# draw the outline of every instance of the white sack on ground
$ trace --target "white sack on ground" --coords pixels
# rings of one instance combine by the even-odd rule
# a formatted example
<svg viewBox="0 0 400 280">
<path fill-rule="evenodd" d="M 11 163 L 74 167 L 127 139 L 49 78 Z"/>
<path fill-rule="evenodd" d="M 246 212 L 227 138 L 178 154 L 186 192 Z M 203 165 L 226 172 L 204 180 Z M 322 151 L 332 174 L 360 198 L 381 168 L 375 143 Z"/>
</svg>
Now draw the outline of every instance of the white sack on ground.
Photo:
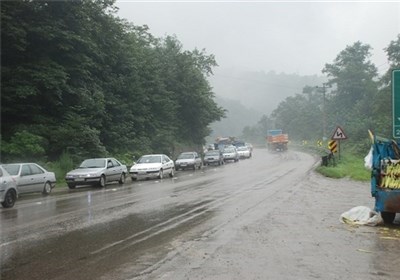
<svg viewBox="0 0 400 280">
<path fill-rule="evenodd" d="M 375 226 L 383 223 L 383 221 L 380 215 L 375 211 L 374 211 L 367 207 L 363 206 L 358 206 L 353 208 L 348 211 L 343 213 L 340 217 L 341 222 L 349 224 Z"/>
</svg>

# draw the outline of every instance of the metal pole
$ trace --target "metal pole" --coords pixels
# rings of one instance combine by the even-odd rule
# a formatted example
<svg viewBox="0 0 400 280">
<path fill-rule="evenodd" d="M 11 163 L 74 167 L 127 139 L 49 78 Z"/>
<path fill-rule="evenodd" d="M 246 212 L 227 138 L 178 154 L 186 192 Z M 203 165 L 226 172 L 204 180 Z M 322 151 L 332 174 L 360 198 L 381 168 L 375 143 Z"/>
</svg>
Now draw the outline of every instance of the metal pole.
<svg viewBox="0 0 400 280">
<path fill-rule="evenodd" d="M 327 85 L 323 84 L 323 139 L 325 142 L 326 138 L 326 103 L 325 98 L 326 86 Z"/>
<path fill-rule="evenodd" d="M 316 88 L 322 88 L 323 98 L 323 105 L 322 109 L 323 117 L 323 141 L 325 141 L 327 139 L 326 134 L 326 101 L 326 90 L 327 88 L 326 83 L 323 83 L 322 87 L 316 86 Z"/>
</svg>

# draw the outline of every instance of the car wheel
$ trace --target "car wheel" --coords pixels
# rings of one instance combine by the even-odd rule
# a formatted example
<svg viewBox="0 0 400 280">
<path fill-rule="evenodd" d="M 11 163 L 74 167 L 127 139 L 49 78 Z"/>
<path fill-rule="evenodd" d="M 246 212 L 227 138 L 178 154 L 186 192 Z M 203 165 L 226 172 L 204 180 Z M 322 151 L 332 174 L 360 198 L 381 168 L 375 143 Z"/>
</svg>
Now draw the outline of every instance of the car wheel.
<svg viewBox="0 0 400 280">
<path fill-rule="evenodd" d="M 102 188 L 104 188 L 106 185 L 106 179 L 105 175 L 102 175 L 100 178 L 99 182 L 99 186 Z"/>
<path fill-rule="evenodd" d="M 132 182 L 133 181 L 136 181 L 137 179 L 138 178 L 131 177 Z"/>
<path fill-rule="evenodd" d="M 76 185 L 74 184 L 69 183 L 67 184 L 69 189 L 75 189 L 76 187 Z"/>
<path fill-rule="evenodd" d="M 124 184 L 125 182 L 126 177 L 125 173 L 121 173 L 121 176 L 119 180 L 119 184 Z"/>
<path fill-rule="evenodd" d="M 4 208 L 10 208 L 14 206 L 17 196 L 15 190 L 9 190 L 6 194 L 4 198 L 4 201 L 1 203 Z"/>
<path fill-rule="evenodd" d="M 47 194 L 46 195 L 50 194 L 51 190 L 52 190 L 52 186 L 51 186 L 50 182 L 46 182 L 43 189 L 43 194 Z"/>
<path fill-rule="evenodd" d="M 201 169 L 202 168 L 202 164 L 200 163 L 198 167 L 198 169 Z"/>
<path fill-rule="evenodd" d="M 387 212 L 381 212 L 381 216 L 385 224 L 392 224 L 395 218 L 396 214 L 397 213 Z"/>
<path fill-rule="evenodd" d="M 161 179 L 163 179 L 163 171 L 164 170 L 160 169 L 158 178 Z"/>
<path fill-rule="evenodd" d="M 171 178 L 174 177 L 174 169 L 173 167 L 169 175 Z"/>
</svg>

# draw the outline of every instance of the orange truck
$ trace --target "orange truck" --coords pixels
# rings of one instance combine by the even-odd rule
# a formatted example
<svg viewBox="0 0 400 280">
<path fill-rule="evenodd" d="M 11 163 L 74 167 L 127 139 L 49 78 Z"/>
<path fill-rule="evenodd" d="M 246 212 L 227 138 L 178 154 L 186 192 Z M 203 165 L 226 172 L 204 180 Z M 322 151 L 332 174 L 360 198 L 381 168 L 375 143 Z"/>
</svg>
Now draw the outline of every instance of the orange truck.
<svg viewBox="0 0 400 280">
<path fill-rule="evenodd" d="M 283 133 L 282 129 L 275 129 L 273 130 L 268 130 L 266 139 L 267 143 L 267 148 L 271 151 L 286 151 L 288 148 L 288 144 L 289 140 L 288 135 Z"/>
</svg>

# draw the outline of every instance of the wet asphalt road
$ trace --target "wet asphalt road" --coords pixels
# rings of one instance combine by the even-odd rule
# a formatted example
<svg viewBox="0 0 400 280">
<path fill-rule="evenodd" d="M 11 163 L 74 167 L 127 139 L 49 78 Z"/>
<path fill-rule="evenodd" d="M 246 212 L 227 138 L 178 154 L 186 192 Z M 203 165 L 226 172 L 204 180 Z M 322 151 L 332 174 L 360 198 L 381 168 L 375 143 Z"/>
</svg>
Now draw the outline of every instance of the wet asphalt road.
<svg viewBox="0 0 400 280">
<path fill-rule="evenodd" d="M 212 279 L 400 279 L 400 229 L 398 216 L 394 226 L 357 227 L 339 223 L 340 214 L 355 206 L 363 205 L 372 208 L 374 201 L 370 196 L 368 183 L 358 183 L 347 180 L 334 180 L 321 177 L 312 171 L 319 160 L 301 152 L 271 153 L 263 149 L 256 149 L 253 158 L 222 166 L 206 167 L 201 170 L 176 172 L 175 178 L 132 182 L 128 179 L 126 185 L 110 184 L 104 189 L 85 187 L 74 190 L 57 190 L 49 196 L 29 195 L 20 198 L 12 209 L 0 209 L 0 226 L 1 280 L 12 279 Z"/>
</svg>

